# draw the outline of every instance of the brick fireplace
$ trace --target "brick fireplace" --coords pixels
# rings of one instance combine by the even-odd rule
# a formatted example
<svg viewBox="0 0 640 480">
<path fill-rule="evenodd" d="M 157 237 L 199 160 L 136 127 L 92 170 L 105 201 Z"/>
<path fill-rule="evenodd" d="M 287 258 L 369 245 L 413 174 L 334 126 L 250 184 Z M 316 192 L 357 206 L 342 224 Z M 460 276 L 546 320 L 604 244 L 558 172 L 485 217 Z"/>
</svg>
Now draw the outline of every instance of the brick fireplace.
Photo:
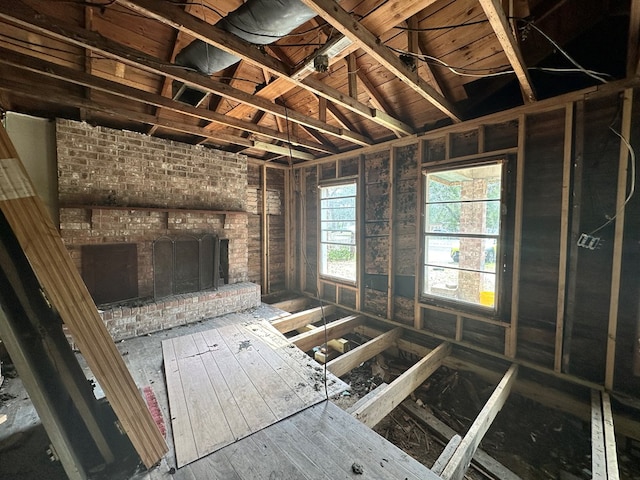
<svg viewBox="0 0 640 480">
<path fill-rule="evenodd" d="M 247 162 L 245 156 L 197 146 L 65 120 L 58 120 L 56 126 L 60 230 L 63 239 L 96 302 L 102 309 L 103 320 L 116 340 L 258 305 L 260 301 L 259 286 L 248 283 L 248 224 L 246 210 L 247 182 Z M 218 271 L 226 281 L 214 285 Z M 164 281 L 161 291 L 157 288 L 159 279 Z M 213 253 L 223 257 L 213 262 Z"/>
</svg>

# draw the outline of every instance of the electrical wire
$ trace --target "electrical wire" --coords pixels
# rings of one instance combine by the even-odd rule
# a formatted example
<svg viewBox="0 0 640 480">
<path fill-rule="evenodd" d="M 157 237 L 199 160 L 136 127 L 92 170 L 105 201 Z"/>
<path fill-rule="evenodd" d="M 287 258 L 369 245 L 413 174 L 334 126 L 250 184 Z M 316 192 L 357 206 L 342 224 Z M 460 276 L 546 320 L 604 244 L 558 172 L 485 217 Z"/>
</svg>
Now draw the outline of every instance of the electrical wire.
<svg viewBox="0 0 640 480">
<path fill-rule="evenodd" d="M 588 235 L 591 236 L 604 228 L 613 222 L 624 209 L 635 193 L 636 175 L 636 158 L 634 149 L 629 142 L 621 133 L 617 131 L 611 126 L 608 127 L 615 135 L 619 137 L 629 152 L 628 162 L 631 166 L 631 184 L 629 193 L 623 203 L 613 216 L 604 215 L 607 221 L 600 226 L 589 233 Z"/>
<path fill-rule="evenodd" d="M 393 28 L 405 31 L 414 32 L 420 32 L 435 31 L 451 29 L 458 28 L 480 24 L 489 22 L 488 19 L 473 21 L 469 22 L 444 26 L 429 27 L 419 28 L 412 28 L 401 26 L 394 26 Z"/>
<path fill-rule="evenodd" d="M 607 83 L 607 80 L 603 78 L 598 74 L 593 73 L 591 70 L 588 70 L 581 65 L 575 60 L 550 37 L 532 22 L 526 22 L 526 25 L 531 27 L 539 33 L 552 45 L 568 60 L 581 71 L 587 75 L 603 83 Z"/>
</svg>

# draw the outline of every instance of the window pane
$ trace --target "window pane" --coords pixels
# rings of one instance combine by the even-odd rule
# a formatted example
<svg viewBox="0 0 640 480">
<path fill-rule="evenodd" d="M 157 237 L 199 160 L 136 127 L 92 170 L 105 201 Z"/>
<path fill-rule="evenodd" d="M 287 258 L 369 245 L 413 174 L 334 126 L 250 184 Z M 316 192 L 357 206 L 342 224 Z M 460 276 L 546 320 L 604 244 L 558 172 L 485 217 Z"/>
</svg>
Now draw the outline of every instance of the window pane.
<svg viewBox="0 0 640 480">
<path fill-rule="evenodd" d="M 340 185 L 321 187 L 320 216 L 320 274 L 354 282 L 356 281 L 356 183 Z"/>
<path fill-rule="evenodd" d="M 502 161 L 491 164 L 427 173 L 426 178 L 424 247 L 423 294 L 438 297 L 447 298 L 466 303 L 494 308 L 496 295 L 498 247 L 500 237 Z"/>
<path fill-rule="evenodd" d="M 340 197 L 355 197 L 356 193 L 356 186 L 355 182 L 350 184 L 339 185 L 333 186 L 321 187 L 321 199 L 333 198 Z"/>
</svg>

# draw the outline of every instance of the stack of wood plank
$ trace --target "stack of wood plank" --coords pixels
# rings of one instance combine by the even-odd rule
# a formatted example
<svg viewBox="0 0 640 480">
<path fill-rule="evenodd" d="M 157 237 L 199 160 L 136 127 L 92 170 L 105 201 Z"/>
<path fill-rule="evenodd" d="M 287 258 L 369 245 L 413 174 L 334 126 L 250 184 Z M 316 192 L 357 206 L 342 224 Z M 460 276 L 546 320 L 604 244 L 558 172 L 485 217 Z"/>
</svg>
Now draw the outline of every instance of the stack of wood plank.
<svg viewBox="0 0 640 480">
<path fill-rule="evenodd" d="M 37 195 L 20 159 L 5 130 L 0 125 L 0 209 L 24 252 L 49 302 L 66 325 L 104 392 L 120 423 L 147 469 L 156 464 L 167 451 L 167 446 L 132 378 L 102 321 L 96 307 L 66 249 L 56 228 L 51 221 L 43 203 Z"/>
</svg>

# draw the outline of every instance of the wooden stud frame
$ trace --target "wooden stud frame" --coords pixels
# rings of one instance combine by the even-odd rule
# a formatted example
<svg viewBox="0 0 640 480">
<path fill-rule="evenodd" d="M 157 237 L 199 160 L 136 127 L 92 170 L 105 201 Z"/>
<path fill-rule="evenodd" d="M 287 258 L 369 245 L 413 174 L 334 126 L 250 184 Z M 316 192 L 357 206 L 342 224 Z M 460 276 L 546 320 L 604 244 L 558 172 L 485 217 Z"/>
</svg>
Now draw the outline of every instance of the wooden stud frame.
<svg viewBox="0 0 640 480">
<path fill-rule="evenodd" d="M 625 210 L 627 193 L 628 165 L 630 150 L 626 143 L 630 137 L 633 99 L 633 89 L 624 90 L 622 120 L 618 174 L 614 242 L 612 266 L 611 288 L 605 372 L 605 389 L 613 390 L 616 348 L 618 315 L 622 267 L 622 253 L 625 218 Z"/>
</svg>

